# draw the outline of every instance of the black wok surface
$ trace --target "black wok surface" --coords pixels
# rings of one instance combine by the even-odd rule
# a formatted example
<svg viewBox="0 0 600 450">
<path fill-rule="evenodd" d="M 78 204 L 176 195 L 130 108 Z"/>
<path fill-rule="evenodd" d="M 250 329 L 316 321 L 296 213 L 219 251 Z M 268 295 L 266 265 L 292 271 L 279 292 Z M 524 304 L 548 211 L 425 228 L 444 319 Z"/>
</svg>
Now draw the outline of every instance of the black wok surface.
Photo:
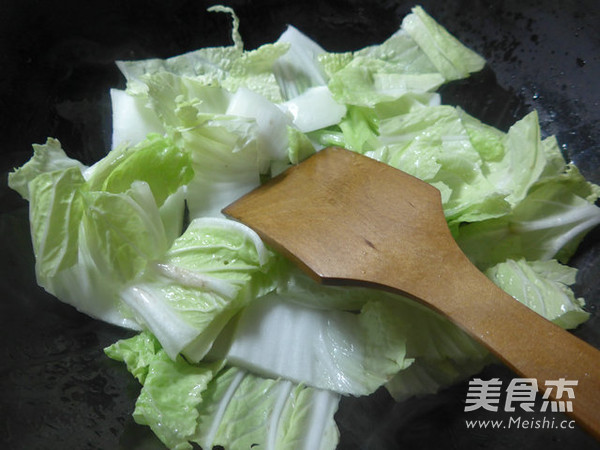
<svg viewBox="0 0 600 450">
<path fill-rule="evenodd" d="M 6 187 L 6 173 L 30 159 L 32 143 L 43 143 L 48 135 L 58 138 L 69 153 L 89 164 L 102 156 L 110 144 L 110 87 L 125 87 L 113 60 L 167 57 L 201 47 L 230 44 L 230 16 L 205 11 L 213 2 L 186 0 L 103 0 L 77 1 L 3 0 L 0 4 L 0 142 L 2 151 L 0 293 L 0 448 L 20 450 L 45 449 L 152 449 L 161 447 L 148 429 L 135 424 L 130 416 L 140 387 L 123 366 L 105 357 L 102 348 L 132 333 L 88 318 L 43 292 L 35 283 L 26 203 Z M 567 158 L 574 160 L 589 179 L 600 184 L 600 3 L 596 0 L 421 1 L 421 5 L 454 35 L 486 58 L 490 65 L 470 79 L 444 87 L 444 100 L 459 105 L 486 122 L 505 129 L 533 108 L 539 111 L 544 135 L 556 134 Z M 463 411 L 467 388 L 467 381 L 435 395 L 395 404 L 383 391 L 364 399 L 344 399 L 336 416 L 341 433 L 340 449 L 595 449 L 600 445 L 581 430 L 467 429 L 463 421 L 476 415 Z M 248 49 L 276 40 L 289 22 L 315 39 L 329 51 L 346 51 L 381 42 L 396 30 L 414 2 L 401 1 L 311 0 L 299 1 L 221 1 L 235 9 L 241 20 L 240 31 Z M 575 293 L 587 298 L 591 320 L 574 332 L 600 349 L 600 285 L 600 231 L 591 232 L 573 261 L 580 270 Z M 480 374 L 483 379 L 498 377 L 507 382 L 513 375 L 504 367 L 492 366 Z M 480 417 L 501 418 L 499 413 Z"/>
</svg>

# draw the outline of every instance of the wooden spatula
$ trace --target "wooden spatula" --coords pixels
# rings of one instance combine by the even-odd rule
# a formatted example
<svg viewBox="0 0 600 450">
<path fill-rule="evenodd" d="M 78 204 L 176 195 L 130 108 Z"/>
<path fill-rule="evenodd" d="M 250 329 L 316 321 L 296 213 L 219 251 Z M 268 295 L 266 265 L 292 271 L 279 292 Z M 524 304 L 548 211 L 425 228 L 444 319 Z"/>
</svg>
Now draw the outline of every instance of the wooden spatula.
<svg viewBox="0 0 600 450">
<path fill-rule="evenodd" d="M 562 379 L 577 381 L 573 398 L 558 395 L 554 388 L 550 400 L 571 401 L 572 412 L 567 412 L 585 429 L 600 440 L 600 351 L 545 319 L 504 292 L 473 266 L 454 241 L 444 217 L 439 190 L 397 169 L 345 149 L 331 147 L 321 151 L 246 195 L 223 210 L 224 214 L 250 226 L 270 245 L 296 262 L 317 280 L 325 284 L 367 286 L 395 292 L 419 301 L 447 317 L 484 345 L 519 376 L 536 379 L 540 392 L 546 392 L 545 382 Z"/>
</svg>

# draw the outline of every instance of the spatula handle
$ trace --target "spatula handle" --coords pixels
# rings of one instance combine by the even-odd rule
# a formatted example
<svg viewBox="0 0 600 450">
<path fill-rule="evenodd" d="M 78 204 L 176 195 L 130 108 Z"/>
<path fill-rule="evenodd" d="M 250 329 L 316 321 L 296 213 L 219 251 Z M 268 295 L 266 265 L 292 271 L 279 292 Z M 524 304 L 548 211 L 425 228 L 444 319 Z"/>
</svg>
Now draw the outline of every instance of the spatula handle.
<svg viewBox="0 0 600 450">
<path fill-rule="evenodd" d="M 600 440 L 600 351 L 554 324 L 508 295 L 471 264 L 458 249 L 453 262 L 447 261 L 446 269 L 431 275 L 436 278 L 428 283 L 420 283 L 424 287 L 419 297 L 462 328 L 485 346 L 520 377 L 536 379 L 540 392 L 546 386 L 546 382 L 563 379 L 578 382 L 573 389 L 575 397 L 561 400 L 571 400 L 572 412 L 566 412 L 596 438 Z M 549 399 L 556 400 L 556 388 Z"/>
</svg>

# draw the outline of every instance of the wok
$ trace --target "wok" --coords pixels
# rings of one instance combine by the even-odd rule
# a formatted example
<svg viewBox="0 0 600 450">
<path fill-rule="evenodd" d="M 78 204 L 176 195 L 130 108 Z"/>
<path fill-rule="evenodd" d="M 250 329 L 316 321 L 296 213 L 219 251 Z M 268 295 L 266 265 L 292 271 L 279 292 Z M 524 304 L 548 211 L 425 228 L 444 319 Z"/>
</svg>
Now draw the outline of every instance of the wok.
<svg viewBox="0 0 600 450">
<path fill-rule="evenodd" d="M 43 143 L 48 135 L 58 138 L 70 154 L 88 164 L 100 158 L 109 146 L 111 127 L 109 87 L 125 87 L 113 60 L 171 56 L 201 47 L 230 44 L 230 18 L 226 15 L 205 12 L 215 2 L 176 0 L 165 2 L 150 0 L 57 1 L 5 0 L 0 7 L 0 137 L 2 144 L 2 175 L 30 159 L 32 143 Z M 134 423 L 131 414 L 140 387 L 123 366 L 105 357 L 102 349 L 131 332 L 90 319 L 45 293 L 35 282 L 26 203 L 3 182 L 0 196 L 2 253 L 0 260 L 0 444 L 6 449 L 144 449 L 163 448 L 149 430 Z M 452 2 L 423 0 L 420 4 L 455 36 L 488 59 L 488 66 L 470 79 L 446 85 L 442 91 L 444 102 L 456 104 L 486 122 L 505 129 L 532 109 L 538 109 L 543 135 L 556 135 L 567 158 L 574 161 L 589 180 L 600 184 L 600 4 L 597 0 L 569 1 L 510 0 L 495 2 L 458 0 Z M 598 443 L 580 429 L 466 429 L 465 418 L 503 418 L 501 411 L 491 415 L 464 411 L 468 380 L 436 394 L 395 404 L 382 390 L 367 398 L 344 398 L 336 417 L 341 434 L 339 449 L 457 449 L 461 448 L 598 449 Z M 234 8 L 241 21 L 240 31 L 248 49 L 276 40 L 289 22 L 331 51 L 353 50 L 382 41 L 395 31 L 414 3 L 405 1 L 305 0 L 300 2 L 234 0 L 220 2 Z M 596 229 L 587 237 L 571 263 L 580 269 L 575 291 L 586 298 L 592 318 L 574 333 L 600 349 L 600 283 L 600 230 Z M 506 382 L 514 376 L 508 369 L 494 364 L 479 374 L 482 379 L 497 377 Z"/>
</svg>

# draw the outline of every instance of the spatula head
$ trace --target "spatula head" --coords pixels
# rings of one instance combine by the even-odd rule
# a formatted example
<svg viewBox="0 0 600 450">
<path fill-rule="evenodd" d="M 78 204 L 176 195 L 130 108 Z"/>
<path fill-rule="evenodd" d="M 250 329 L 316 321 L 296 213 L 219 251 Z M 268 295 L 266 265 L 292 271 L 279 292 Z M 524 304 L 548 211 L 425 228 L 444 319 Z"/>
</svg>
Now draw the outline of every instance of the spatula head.
<svg viewBox="0 0 600 450">
<path fill-rule="evenodd" d="M 329 284 L 381 284 L 384 273 L 392 271 L 413 280 L 429 264 L 438 264 L 444 259 L 444 249 L 450 237 L 442 209 L 439 191 L 432 186 L 408 174 L 373 159 L 342 148 L 329 146 L 244 196 L 223 210 L 224 214 L 251 227 L 271 246 L 295 261 L 319 281 Z M 410 290 L 414 280 L 406 285 L 406 292 L 412 296 Z"/>
</svg>

